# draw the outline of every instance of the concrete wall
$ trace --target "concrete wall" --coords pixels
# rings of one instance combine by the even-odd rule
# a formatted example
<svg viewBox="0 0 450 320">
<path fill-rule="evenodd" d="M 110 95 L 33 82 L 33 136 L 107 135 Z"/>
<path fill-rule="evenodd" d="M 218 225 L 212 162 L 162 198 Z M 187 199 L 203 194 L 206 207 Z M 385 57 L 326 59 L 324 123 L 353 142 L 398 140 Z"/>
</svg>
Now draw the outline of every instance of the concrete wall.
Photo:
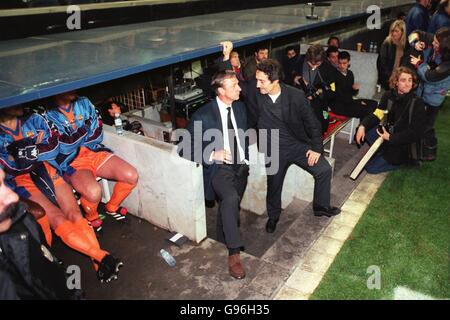
<svg viewBox="0 0 450 320">
<path fill-rule="evenodd" d="M 179 157 L 175 151 L 176 147 L 173 145 L 142 136 L 127 132 L 122 136 L 118 136 L 113 128 L 109 126 L 104 126 L 105 135 L 104 144 L 113 150 L 115 154 L 135 166 L 139 174 L 139 181 L 136 188 L 123 204 L 134 214 L 161 228 L 181 233 L 194 241 L 199 242 L 206 237 L 206 224 L 202 172 L 202 167 Z M 110 181 L 110 190 L 113 191 L 113 183 Z"/>
</svg>

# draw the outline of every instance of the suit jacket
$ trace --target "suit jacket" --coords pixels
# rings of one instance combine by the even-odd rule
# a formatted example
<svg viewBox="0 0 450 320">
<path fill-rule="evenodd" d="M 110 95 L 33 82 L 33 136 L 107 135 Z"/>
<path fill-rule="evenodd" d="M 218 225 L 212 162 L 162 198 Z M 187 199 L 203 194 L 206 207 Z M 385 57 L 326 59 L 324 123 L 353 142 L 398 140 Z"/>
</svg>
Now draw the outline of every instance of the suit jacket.
<svg viewBox="0 0 450 320">
<path fill-rule="evenodd" d="M 223 149 L 223 139 L 222 122 L 218 105 L 216 99 L 214 99 L 202 107 L 193 114 L 187 127 L 187 130 L 191 137 L 190 146 L 191 144 L 190 153 L 187 154 L 179 147 L 183 145 L 181 139 L 178 150 L 181 156 L 191 161 L 203 164 L 203 173 L 205 200 L 215 200 L 215 194 L 212 185 L 212 179 L 218 168 L 218 164 L 212 161 L 208 161 L 210 153 L 214 150 L 218 150 Z M 222 136 L 221 140 L 215 143 L 219 143 L 220 147 L 211 149 L 211 144 L 216 141 L 214 138 L 210 140 L 201 139 L 201 143 L 194 141 L 194 124 L 197 122 L 202 124 L 201 138 L 208 129 L 215 129 L 219 130 Z M 247 114 L 245 105 L 241 101 L 236 101 L 232 103 L 232 108 L 236 122 L 237 128 L 243 130 L 243 132 L 247 132 Z M 240 144 L 245 154 L 245 158 L 248 159 L 248 143 L 243 135 L 239 135 Z M 203 155 L 205 148 L 207 154 Z M 195 134 L 199 135 L 200 131 Z"/>
<path fill-rule="evenodd" d="M 309 145 L 314 152 L 323 153 L 323 145 L 321 125 L 316 117 L 308 100 L 307 100 L 303 91 L 293 87 L 281 83 L 281 90 L 282 120 L 287 126 L 293 136 L 300 142 Z M 256 92 L 256 100 L 259 102 L 255 105 L 256 109 L 254 111 L 258 118 L 261 113 L 261 109 L 263 104 L 263 96 L 260 92 Z"/>
</svg>

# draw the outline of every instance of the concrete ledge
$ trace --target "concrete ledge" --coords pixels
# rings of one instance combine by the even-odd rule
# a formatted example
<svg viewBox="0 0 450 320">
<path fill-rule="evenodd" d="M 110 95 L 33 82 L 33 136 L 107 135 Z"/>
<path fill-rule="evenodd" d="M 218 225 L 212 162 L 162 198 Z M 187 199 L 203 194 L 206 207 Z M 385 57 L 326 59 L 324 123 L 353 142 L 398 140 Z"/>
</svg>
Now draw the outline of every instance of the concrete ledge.
<svg viewBox="0 0 450 320">
<path fill-rule="evenodd" d="M 249 210 L 261 216 L 266 210 L 267 178 L 265 165 L 264 154 L 258 152 L 256 144 L 252 144 L 249 148 L 250 166 L 250 175 L 249 173 L 247 188 L 244 194 L 241 204 L 241 209 Z M 284 209 L 296 198 L 309 202 L 313 200 L 314 180 L 311 174 L 296 165 L 291 165 L 288 170 L 284 181 L 282 195 L 282 208 Z M 335 160 L 332 158 L 325 157 L 333 169 Z"/>
</svg>

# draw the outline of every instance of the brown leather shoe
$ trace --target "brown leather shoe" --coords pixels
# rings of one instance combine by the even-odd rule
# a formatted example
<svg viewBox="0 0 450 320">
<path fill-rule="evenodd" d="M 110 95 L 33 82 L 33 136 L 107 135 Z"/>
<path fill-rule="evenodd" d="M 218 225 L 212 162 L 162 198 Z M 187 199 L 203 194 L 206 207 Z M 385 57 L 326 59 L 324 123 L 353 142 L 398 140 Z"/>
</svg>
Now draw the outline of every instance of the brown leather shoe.
<svg viewBox="0 0 450 320">
<path fill-rule="evenodd" d="M 238 253 L 228 257 L 229 272 L 231 276 L 237 279 L 241 279 L 245 278 L 245 272 L 242 266 L 240 259 L 240 253 Z"/>
</svg>

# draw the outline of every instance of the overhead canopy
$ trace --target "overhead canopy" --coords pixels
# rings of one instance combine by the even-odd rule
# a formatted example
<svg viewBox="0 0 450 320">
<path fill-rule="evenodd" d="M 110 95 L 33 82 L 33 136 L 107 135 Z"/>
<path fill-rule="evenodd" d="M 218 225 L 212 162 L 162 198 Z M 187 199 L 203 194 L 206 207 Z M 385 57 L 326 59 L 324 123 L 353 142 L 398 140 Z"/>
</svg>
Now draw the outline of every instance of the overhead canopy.
<svg viewBox="0 0 450 320">
<path fill-rule="evenodd" d="M 63 92 L 96 84 L 164 66 L 188 60 L 221 51 L 219 41 L 230 40 L 238 47 L 318 27 L 367 15 L 366 10 L 369 5 L 379 5 L 383 9 L 411 4 L 411 0 L 392 0 L 361 2 L 357 0 L 331 1 L 331 7 L 315 7 L 315 13 L 319 15 L 320 20 L 308 20 L 305 16 L 310 13 L 310 8 L 304 4 L 236 11 L 166 20 L 64 33 L 0 42 L 0 108 L 51 96 Z"/>
</svg>

